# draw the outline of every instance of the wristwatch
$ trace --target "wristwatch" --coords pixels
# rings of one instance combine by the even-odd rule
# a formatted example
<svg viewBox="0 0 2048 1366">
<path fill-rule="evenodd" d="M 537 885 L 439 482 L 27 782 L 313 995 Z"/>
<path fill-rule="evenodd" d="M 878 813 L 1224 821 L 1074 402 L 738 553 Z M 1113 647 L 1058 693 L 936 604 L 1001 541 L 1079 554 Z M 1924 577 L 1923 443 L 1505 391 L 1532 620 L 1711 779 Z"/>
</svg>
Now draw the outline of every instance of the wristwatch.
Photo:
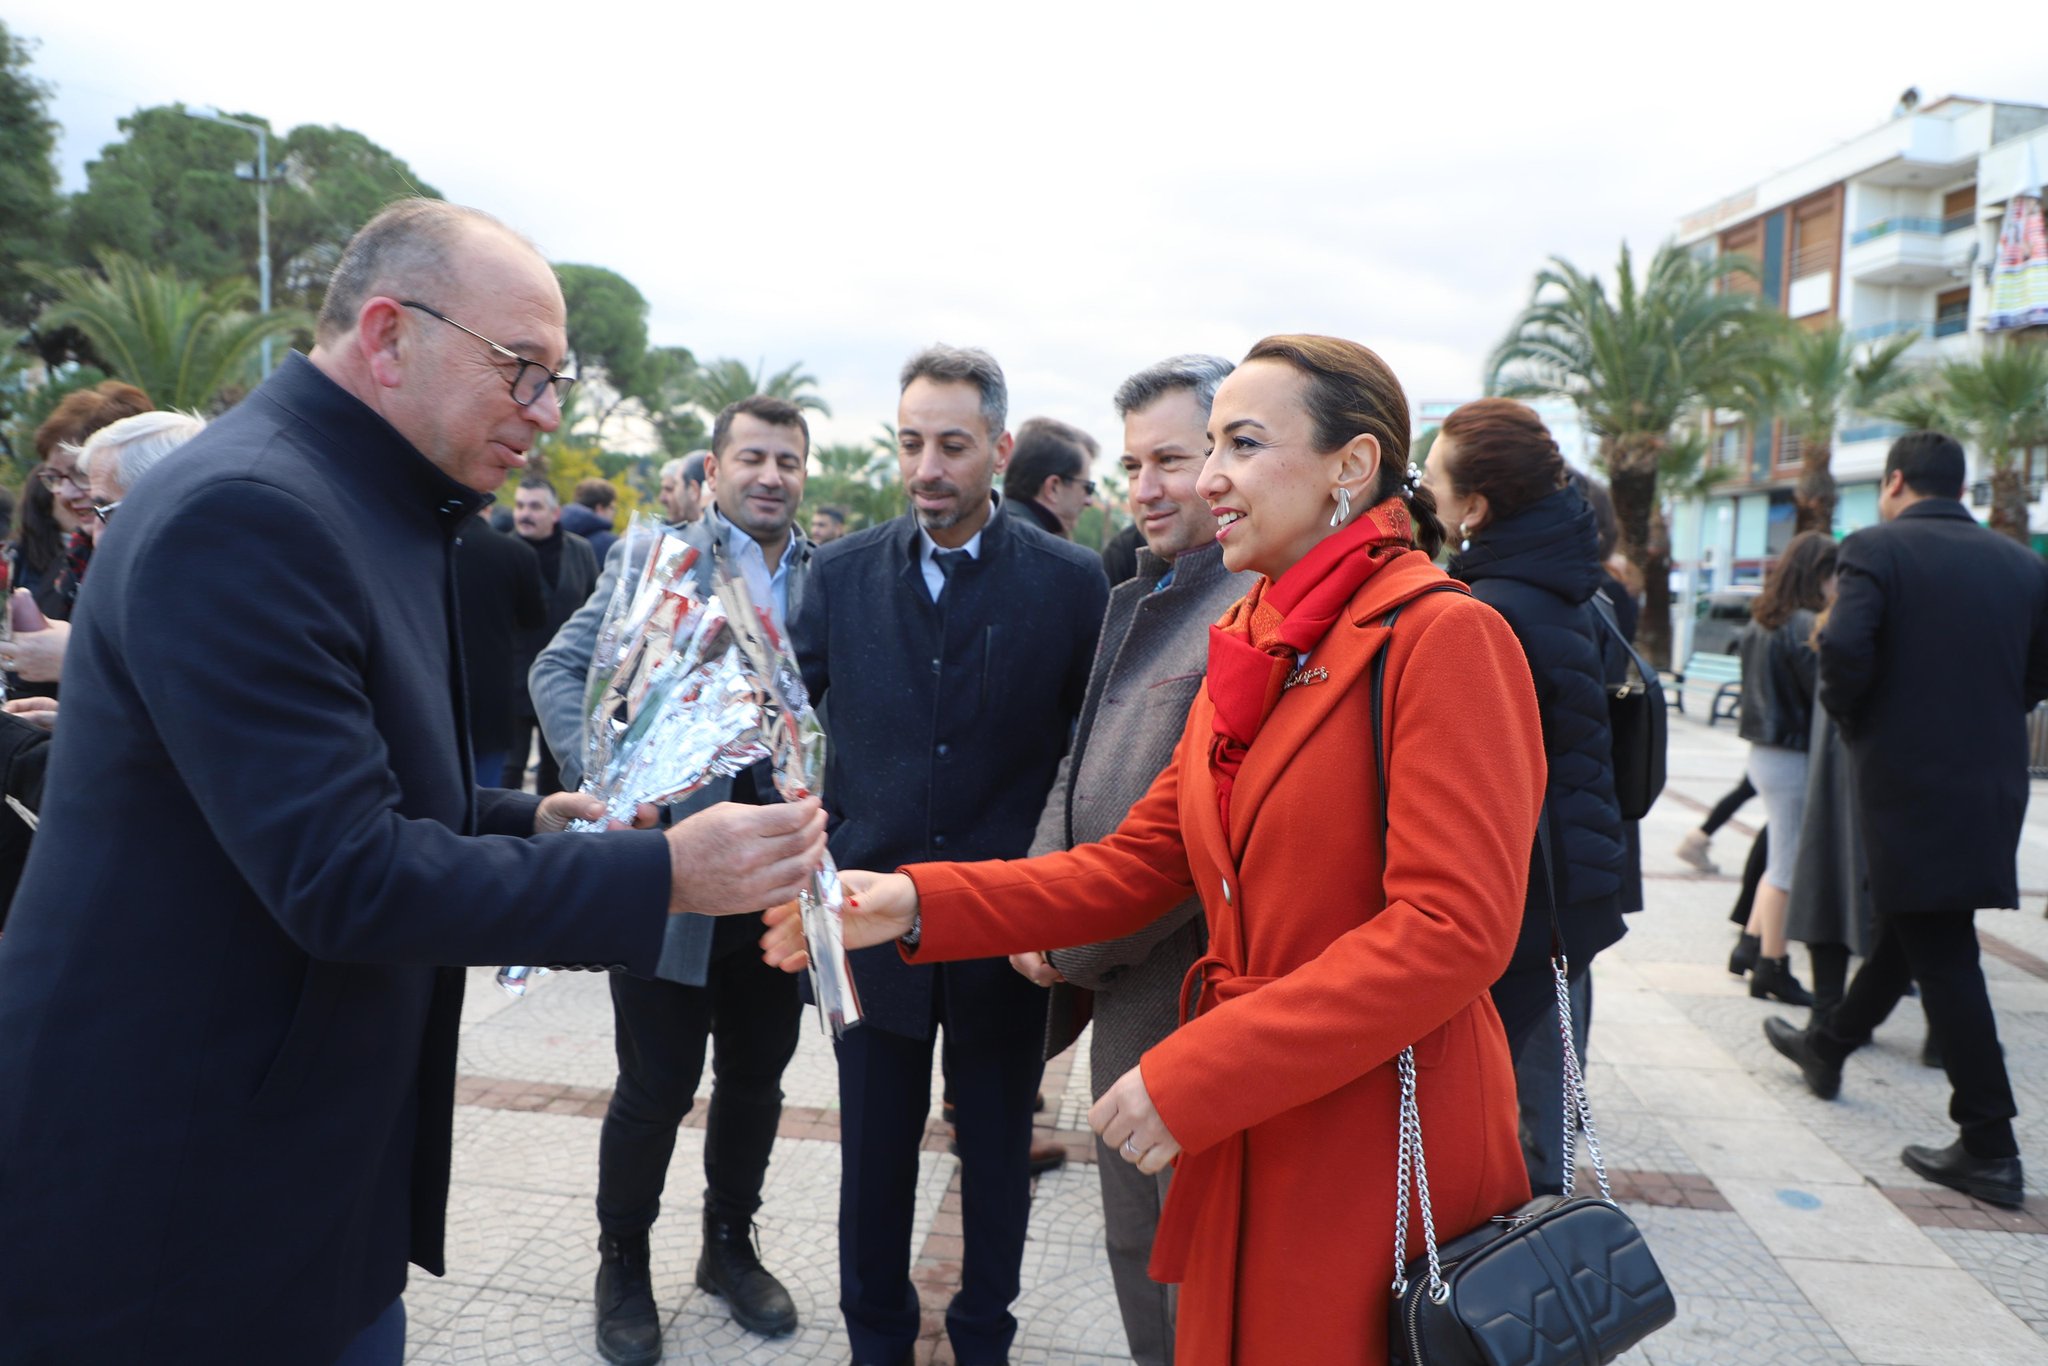
<svg viewBox="0 0 2048 1366">
<path fill-rule="evenodd" d="M 921 909 L 913 912 L 912 920 L 908 929 L 900 937 L 899 942 L 906 948 L 915 951 L 919 945 L 921 934 Z"/>
</svg>

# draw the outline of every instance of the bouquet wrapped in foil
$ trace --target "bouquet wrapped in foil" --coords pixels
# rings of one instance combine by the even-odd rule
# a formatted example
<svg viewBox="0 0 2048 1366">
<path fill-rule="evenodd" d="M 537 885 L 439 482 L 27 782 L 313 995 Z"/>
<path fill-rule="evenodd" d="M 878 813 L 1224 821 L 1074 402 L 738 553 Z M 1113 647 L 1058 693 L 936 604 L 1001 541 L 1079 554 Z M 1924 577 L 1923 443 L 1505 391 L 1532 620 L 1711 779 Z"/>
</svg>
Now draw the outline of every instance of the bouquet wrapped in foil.
<svg viewBox="0 0 2048 1366">
<path fill-rule="evenodd" d="M 627 536 L 655 538 L 639 577 L 620 576 L 595 644 L 585 697 L 584 791 L 602 800 L 602 816 L 572 824 L 571 830 L 603 830 L 613 821 L 630 825 L 639 804 L 667 805 L 762 761 L 769 760 L 778 792 L 792 802 L 819 791 L 825 741 L 799 672 L 769 618 L 755 607 L 745 584 L 714 551 L 714 592 L 702 601 L 693 594 L 700 552 L 679 536 L 637 517 Z M 829 859 L 800 897 L 814 991 L 823 1019 L 836 1035 L 859 1021 L 861 1014 L 842 939 L 843 889 Z M 520 996 L 537 969 L 506 966 L 498 974 L 499 985 Z"/>
</svg>

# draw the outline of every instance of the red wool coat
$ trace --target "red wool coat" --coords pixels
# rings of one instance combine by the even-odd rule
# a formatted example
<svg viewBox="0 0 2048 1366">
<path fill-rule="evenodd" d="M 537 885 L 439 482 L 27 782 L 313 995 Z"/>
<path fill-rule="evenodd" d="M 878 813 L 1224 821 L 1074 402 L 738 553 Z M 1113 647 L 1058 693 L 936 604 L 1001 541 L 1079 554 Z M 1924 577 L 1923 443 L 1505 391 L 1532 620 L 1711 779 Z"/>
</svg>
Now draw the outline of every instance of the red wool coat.
<svg viewBox="0 0 2048 1366">
<path fill-rule="evenodd" d="M 1545 774 L 1537 705 L 1523 650 L 1498 614 L 1462 593 L 1421 593 L 1448 581 L 1420 552 L 1409 552 L 1368 579 L 1266 720 L 1239 770 L 1226 832 L 1207 760 L 1214 708 L 1205 690 L 1194 702 L 1176 758 L 1111 839 L 1031 860 L 914 866 L 924 919 L 916 961 L 980 957 L 1111 937 L 1139 928 L 1195 890 L 1205 905 L 1212 947 L 1183 988 L 1183 1026 L 1143 1057 L 1140 1070 L 1163 1121 L 1183 1147 L 1153 1250 L 1153 1277 L 1181 1284 L 1177 1355 L 1183 1366 L 1384 1363 L 1393 1261 L 1399 1051 L 1415 1044 L 1428 1170 L 1439 1239 L 1445 1240 L 1528 1198 L 1510 1056 L 1487 990 L 1505 967 L 1516 939 Z M 1384 647 L 1390 814 L 1384 857 L 1369 701 L 1373 659 Z M 1407 602 L 1389 643 L 1385 613 Z M 1420 1219 L 1411 1219 L 1410 1256 L 1420 1255 Z"/>
</svg>

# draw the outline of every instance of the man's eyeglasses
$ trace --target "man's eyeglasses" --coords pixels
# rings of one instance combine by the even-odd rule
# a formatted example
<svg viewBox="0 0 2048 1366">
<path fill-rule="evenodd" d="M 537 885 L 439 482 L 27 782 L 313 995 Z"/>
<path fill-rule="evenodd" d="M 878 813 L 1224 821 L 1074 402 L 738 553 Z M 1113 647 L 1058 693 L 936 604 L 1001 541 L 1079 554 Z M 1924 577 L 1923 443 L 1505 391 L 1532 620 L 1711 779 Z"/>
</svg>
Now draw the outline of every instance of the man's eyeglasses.
<svg viewBox="0 0 2048 1366">
<path fill-rule="evenodd" d="M 122 500 L 118 499 L 104 504 L 94 504 L 92 510 L 95 515 L 103 526 L 109 523 L 114 513 L 120 505 Z"/>
<path fill-rule="evenodd" d="M 520 406 L 529 406 L 538 401 L 548 386 L 554 387 L 558 403 L 565 403 L 578 377 L 555 372 L 539 362 L 522 357 L 516 352 L 455 321 L 431 306 L 417 301 L 400 300 L 402 306 L 418 310 L 483 342 L 496 352 L 515 363 L 517 367 L 510 381 L 510 393 Z"/>
<path fill-rule="evenodd" d="M 1065 482 L 1082 484 L 1087 495 L 1091 497 L 1095 496 L 1097 492 L 1097 483 L 1093 480 L 1077 476 L 1066 478 Z"/>
</svg>

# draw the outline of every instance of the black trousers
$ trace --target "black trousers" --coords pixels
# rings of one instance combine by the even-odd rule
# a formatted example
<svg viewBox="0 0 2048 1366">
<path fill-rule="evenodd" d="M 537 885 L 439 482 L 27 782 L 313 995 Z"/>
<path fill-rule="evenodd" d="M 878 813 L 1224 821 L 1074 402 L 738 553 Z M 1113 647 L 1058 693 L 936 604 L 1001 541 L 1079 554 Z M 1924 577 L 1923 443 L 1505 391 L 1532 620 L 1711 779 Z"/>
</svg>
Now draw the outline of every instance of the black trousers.
<svg viewBox="0 0 2048 1366">
<path fill-rule="evenodd" d="M 963 1250 L 961 1284 L 946 1314 L 947 1333 L 961 1366 L 1005 1362 L 1018 1325 L 1009 1308 L 1018 1296 L 1030 1205 L 1029 1153 L 1034 1102 L 1042 1075 L 1043 1011 L 989 1012 L 959 1001 L 948 1014 L 943 974 L 934 996 L 934 1034 L 912 1039 L 866 1026 L 848 1032 L 837 1044 L 842 1112 L 842 1173 L 839 1220 L 841 1304 L 856 1361 L 892 1361 L 909 1356 L 919 1335 L 920 1301 L 909 1276 L 919 1153 L 932 1104 L 931 1079 L 935 1036 L 945 1019 L 943 1067 L 955 1109 L 961 1166 Z"/>
<path fill-rule="evenodd" d="M 524 789 L 528 755 L 533 752 L 538 723 L 530 716 L 519 721 L 505 756 L 502 786 L 515 791 Z M 534 791 L 544 797 L 563 790 L 559 765 L 543 737 L 538 746 L 538 766 Z M 479 775 L 480 783 L 485 775 Z"/>
<path fill-rule="evenodd" d="M 1740 783 L 1721 798 L 1711 810 L 1699 828 L 1706 835 L 1711 836 L 1727 823 L 1744 804 L 1756 795 L 1756 790 L 1745 773 Z"/>
<path fill-rule="evenodd" d="M 747 1222 L 756 1213 L 782 1106 L 781 1077 L 797 1046 L 802 1013 L 796 977 L 765 965 L 760 954 L 761 915 L 722 917 L 715 928 L 706 986 L 696 987 L 614 973 L 611 979 L 619 1076 L 601 1132 L 597 1210 L 601 1229 L 616 1236 L 643 1233 L 656 1219 L 678 1127 L 691 1108 L 710 1040 L 713 1078 L 705 1150 L 705 1212 L 732 1222 Z"/>
<path fill-rule="evenodd" d="M 1992 1158 L 2018 1155 L 2012 1123 L 2017 1111 L 1982 970 L 1973 915 L 1938 913 L 1879 915 L 1872 951 L 1850 982 L 1845 995 L 1821 1025 L 1822 1044 L 1843 1055 L 1865 1044 L 1912 984 L 1917 981 L 1932 1036 L 1940 1048 L 1952 1090 L 1950 1114 L 1959 1127 L 1966 1150 L 1974 1156 Z"/>
</svg>

